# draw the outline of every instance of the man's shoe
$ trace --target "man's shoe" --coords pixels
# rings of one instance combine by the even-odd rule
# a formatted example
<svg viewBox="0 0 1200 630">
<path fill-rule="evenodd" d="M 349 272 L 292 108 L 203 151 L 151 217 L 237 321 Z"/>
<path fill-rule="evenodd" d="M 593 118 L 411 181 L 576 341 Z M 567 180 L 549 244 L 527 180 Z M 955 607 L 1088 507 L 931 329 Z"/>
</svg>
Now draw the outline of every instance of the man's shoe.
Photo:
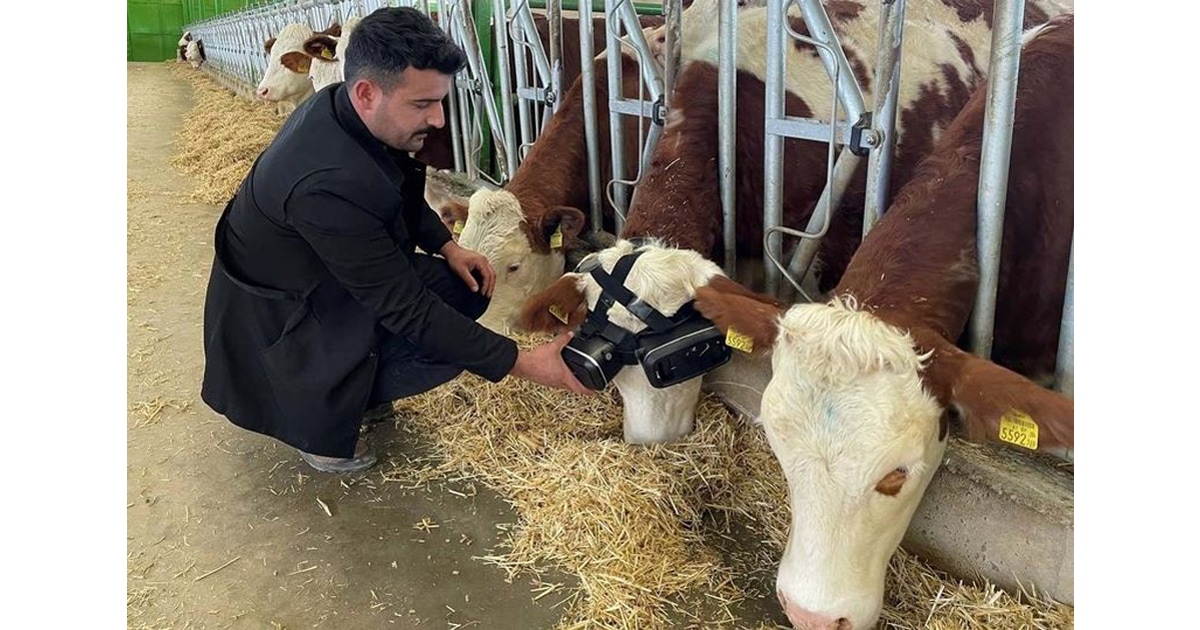
<svg viewBox="0 0 1200 630">
<path fill-rule="evenodd" d="M 350 458 L 339 458 L 316 455 L 302 451 L 298 451 L 302 459 L 312 467 L 319 471 L 333 473 L 347 473 L 358 472 L 368 469 L 376 464 L 377 458 L 364 441 L 360 440 L 356 446 L 354 457 Z"/>
</svg>

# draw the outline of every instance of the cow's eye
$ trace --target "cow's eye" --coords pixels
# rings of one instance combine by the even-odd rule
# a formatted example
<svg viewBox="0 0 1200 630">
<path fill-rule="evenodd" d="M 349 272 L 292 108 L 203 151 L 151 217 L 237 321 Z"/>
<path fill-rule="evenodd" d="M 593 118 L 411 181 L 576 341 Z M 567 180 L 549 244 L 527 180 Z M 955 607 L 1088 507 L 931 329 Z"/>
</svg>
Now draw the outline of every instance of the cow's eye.
<svg viewBox="0 0 1200 630">
<path fill-rule="evenodd" d="M 888 496 L 894 496 L 898 494 L 907 479 L 907 470 L 902 467 L 893 470 L 883 477 L 875 486 L 875 491 Z"/>
</svg>

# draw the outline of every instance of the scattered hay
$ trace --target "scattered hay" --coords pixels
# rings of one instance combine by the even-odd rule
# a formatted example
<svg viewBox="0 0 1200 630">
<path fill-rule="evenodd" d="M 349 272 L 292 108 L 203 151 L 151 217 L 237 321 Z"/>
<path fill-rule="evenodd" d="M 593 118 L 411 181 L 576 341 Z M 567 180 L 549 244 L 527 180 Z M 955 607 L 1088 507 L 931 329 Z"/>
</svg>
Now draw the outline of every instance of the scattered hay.
<svg viewBox="0 0 1200 630">
<path fill-rule="evenodd" d="M 191 71 L 189 67 L 176 64 L 173 68 L 178 76 L 190 82 L 193 88 L 195 104 L 185 119 L 178 141 L 179 153 L 169 161 L 184 172 L 198 177 L 200 182 L 190 199 L 204 203 L 222 204 L 232 197 L 257 157 L 269 143 L 285 119 L 276 114 L 274 104 L 247 101 L 220 86 L 203 73 Z"/>
<path fill-rule="evenodd" d="M 130 411 L 136 413 L 138 417 L 133 428 L 142 428 L 156 424 L 160 421 L 163 410 L 169 408 L 179 411 L 187 410 L 193 402 L 158 396 L 152 400 L 135 402 L 130 406 Z"/>
<path fill-rule="evenodd" d="M 686 439 L 669 445 L 631 446 L 622 442 L 622 412 L 616 392 L 590 397 L 573 396 L 512 378 L 496 385 L 467 374 L 441 388 L 398 403 L 398 411 L 410 418 L 410 430 L 431 438 L 442 464 L 416 471 L 403 465 L 384 473 L 385 481 L 431 480 L 437 472 L 477 479 L 507 497 L 520 521 L 507 531 L 499 553 L 481 558 L 504 568 L 511 578 L 524 575 L 540 586 L 533 591 L 538 599 L 552 592 L 557 605 L 566 605 L 560 628 L 646 628 L 685 624 L 718 625 L 713 619 L 736 619 L 730 608 L 750 597 L 771 597 L 776 566 L 786 540 L 789 513 L 784 480 L 760 427 L 732 414 L 715 396 L 705 395 L 697 412 L 696 431 Z M 986 583 L 981 587 L 950 580 L 901 550 L 891 562 L 883 622 L 895 628 L 1072 628 L 1074 609 L 1028 596 L 1014 597 Z M 541 573 L 557 568 L 578 576 L 578 587 L 552 587 Z M 529 347 L 544 337 L 519 336 L 520 345 Z"/>
</svg>

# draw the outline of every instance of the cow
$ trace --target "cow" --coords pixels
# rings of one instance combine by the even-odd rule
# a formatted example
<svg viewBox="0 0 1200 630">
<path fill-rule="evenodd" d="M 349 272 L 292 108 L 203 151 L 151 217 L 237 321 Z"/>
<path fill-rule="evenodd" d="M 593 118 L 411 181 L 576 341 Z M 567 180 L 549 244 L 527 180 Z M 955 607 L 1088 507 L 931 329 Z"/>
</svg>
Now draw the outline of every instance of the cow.
<svg viewBox="0 0 1200 630">
<path fill-rule="evenodd" d="M 204 47 L 203 40 L 196 38 L 187 43 L 185 56 L 187 61 L 193 69 L 199 69 L 207 59 Z"/>
<path fill-rule="evenodd" d="M 263 100 L 276 103 L 278 112 L 282 114 L 290 113 L 304 100 L 314 93 L 309 75 L 311 57 L 304 52 L 303 45 L 314 33 L 310 27 L 302 23 L 292 23 L 283 27 L 277 35 L 263 42 L 268 56 L 267 68 L 256 89 L 257 96 Z M 340 24 L 335 23 L 320 33 L 339 36 L 341 32 Z"/>
<path fill-rule="evenodd" d="M 675 103 L 646 174 L 633 200 L 622 237 L 652 235 L 718 260 L 724 256 L 722 206 L 716 165 L 719 146 L 717 38 L 713 35 L 693 48 L 676 86 Z M 894 157 L 890 177 L 892 191 L 908 180 L 917 161 L 926 154 L 976 86 L 984 80 L 991 39 L 990 0 L 925 0 L 907 3 Z M 764 168 L 764 126 L 766 9 L 747 9 L 739 19 L 737 95 L 736 255 L 761 261 L 763 236 Z M 805 227 L 826 182 L 827 144 L 790 139 L 783 141 L 783 225 Z M 822 295 L 835 285 L 860 239 L 867 166 L 863 159 L 854 174 L 820 250 L 813 275 Z M 871 104 L 873 71 L 878 43 L 878 3 L 835 0 L 824 5 L 856 77 L 864 84 L 863 100 Z M 788 46 L 786 111 L 790 115 L 828 120 L 831 113 L 831 83 L 813 47 L 797 43 Z M 1047 21 L 1047 13 L 1032 2 L 1025 13 L 1025 28 Z M 794 31 L 809 34 L 797 10 L 788 17 Z M 665 206 L 676 210 L 665 223 L 658 209 Z"/>
<path fill-rule="evenodd" d="M 699 1 L 683 13 L 682 67 L 672 98 L 673 105 L 651 161 L 634 194 L 622 236 L 657 236 L 716 260 L 723 254 L 721 198 L 717 174 L 718 128 L 715 4 Z M 966 100 L 971 88 L 981 82 L 990 44 L 989 0 L 962 0 L 955 5 L 979 4 L 980 12 L 964 22 L 957 8 L 932 0 L 908 4 L 896 159 L 892 171 L 892 181 L 905 181 L 916 158 L 927 153 L 933 141 Z M 515 329 L 521 299 L 543 289 L 564 271 L 562 256 L 537 238 L 541 214 L 555 208 L 542 203 L 529 208 L 524 217 L 509 212 L 491 212 L 495 217 L 482 225 L 468 216 L 464 233 L 473 232 L 466 240 L 486 255 L 498 272 L 492 304 L 480 321 L 494 330 Z M 738 256 L 760 256 L 762 239 L 764 98 L 766 8 L 746 7 L 738 18 L 737 143 Z M 799 140 L 784 142 L 784 163 L 788 164 L 783 207 L 785 224 L 804 226 L 824 186 L 827 145 Z M 583 162 L 575 162 L 559 147 L 547 152 L 551 158 L 539 164 L 522 164 L 522 170 L 530 169 L 525 197 L 553 197 L 557 215 L 570 216 L 587 202 Z M 831 83 L 812 46 L 787 46 L 787 112 L 793 116 L 830 117 Z M 858 78 L 870 79 L 878 42 L 878 6 L 843 0 L 827 3 L 827 11 Z M 862 213 L 843 210 L 843 220 L 834 222 L 821 253 L 827 269 L 821 280 L 834 280 L 858 243 Z M 861 208 L 866 173 L 860 169 L 855 185 L 845 195 L 842 206 Z M 789 18 L 795 31 L 806 32 L 802 18 L 796 12 Z M 1031 25 L 1045 13 L 1031 6 L 1026 16 Z M 577 188 L 576 201 L 557 193 L 565 187 Z M 505 269 L 517 264 L 518 274 L 506 274 Z M 698 44 L 687 40 L 696 36 L 705 38 Z M 598 96 L 598 109 L 607 104 Z M 870 103 L 869 85 L 864 96 Z"/>
<path fill-rule="evenodd" d="M 327 33 L 315 33 L 303 42 L 302 49 L 312 60 L 309 71 L 309 79 L 315 92 L 327 86 L 344 80 L 344 52 L 349 44 L 351 35 L 361 18 L 352 16 L 342 24 L 340 36 Z"/>
<path fill-rule="evenodd" d="M 453 205 L 447 208 L 464 225 L 460 243 L 485 255 L 498 274 L 490 306 L 479 321 L 484 326 L 504 334 L 516 328 L 521 303 L 562 275 L 570 250 L 583 246 L 579 239 L 587 220 L 581 209 L 589 206 L 586 146 L 584 136 L 582 77 L 575 79 L 552 120 L 503 191 L 483 191 L 475 193 L 466 209 Z M 601 182 L 612 179 L 606 51 L 593 62 L 596 87 L 596 110 Z M 631 47 L 623 46 L 622 62 L 623 96 L 636 99 L 642 89 L 639 66 Z M 624 177 L 631 177 L 641 160 L 637 142 L 639 130 L 635 119 L 625 116 L 623 156 L 628 169 Z M 687 25 L 707 18 L 715 0 L 699 0 L 682 12 L 682 33 L 697 36 L 703 31 Z M 613 210 L 604 194 L 603 207 L 606 218 L 612 218 Z M 652 30 L 657 23 L 643 18 L 642 27 Z M 598 27 L 598 36 L 603 35 L 603 27 Z"/>
<path fill-rule="evenodd" d="M 192 35 L 189 31 L 185 31 L 181 38 L 177 41 L 177 61 L 182 62 L 187 62 L 186 56 L 187 48 L 188 43 L 192 40 Z"/>
<path fill-rule="evenodd" d="M 743 350 L 770 358 L 772 374 L 762 396 L 760 422 L 787 481 L 792 519 L 776 582 L 778 599 L 793 625 L 808 630 L 873 628 L 881 609 L 886 570 L 945 451 L 952 421 L 970 441 L 1011 442 L 1025 448 L 1054 453 L 1073 448 L 1073 401 L 1006 366 L 962 351 L 955 343 L 965 329 L 977 289 L 976 206 L 987 88 L 977 89 L 856 252 L 827 302 L 785 306 L 726 280 L 696 252 L 650 243 L 631 271 L 625 285 L 666 315 L 689 301 Z M 1021 51 L 1006 202 L 999 302 L 1043 305 L 1029 313 L 1009 313 L 1003 317 L 1036 326 L 1054 324 L 1061 311 L 1073 223 L 1073 14 L 1062 14 L 1026 33 Z M 552 329 L 557 320 L 547 312 L 553 303 L 576 325 L 594 303 L 594 281 L 570 273 L 525 307 L 523 316 L 533 328 Z M 605 268 L 634 245 L 622 240 L 615 249 L 597 254 Z M 1028 338 L 1000 339 L 1005 327 L 998 324 L 996 344 L 1028 345 Z M 632 322 L 615 306 L 609 317 L 622 327 Z M 1058 342 L 1047 337 L 1032 354 L 1051 352 Z M 627 406 L 640 393 L 621 391 Z M 673 399 L 656 401 L 668 415 Z"/>
</svg>

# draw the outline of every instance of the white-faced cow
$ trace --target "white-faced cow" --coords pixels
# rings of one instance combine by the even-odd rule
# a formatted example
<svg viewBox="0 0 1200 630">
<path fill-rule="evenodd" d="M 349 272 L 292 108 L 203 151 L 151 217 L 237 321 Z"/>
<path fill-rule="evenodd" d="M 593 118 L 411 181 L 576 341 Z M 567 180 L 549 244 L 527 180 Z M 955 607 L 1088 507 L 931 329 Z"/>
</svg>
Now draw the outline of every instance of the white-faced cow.
<svg viewBox="0 0 1200 630">
<path fill-rule="evenodd" d="M 310 27 L 301 23 L 293 23 L 284 26 L 276 36 L 269 39 L 264 43 L 264 47 L 269 56 L 267 68 L 257 87 L 257 96 L 264 100 L 277 103 L 279 113 L 289 113 L 305 99 L 313 93 L 309 72 L 312 61 L 310 56 L 304 52 L 304 43 L 315 34 Z M 320 33 L 336 36 L 341 34 L 341 26 L 335 23 Z"/>
<path fill-rule="evenodd" d="M 666 314 L 694 296 L 696 308 L 724 331 L 751 340 L 754 352 L 770 354 L 772 376 L 763 394 L 760 420 L 787 480 L 792 517 L 788 541 L 777 575 L 777 593 L 794 626 L 810 630 L 851 630 L 873 627 L 880 613 L 886 568 L 944 454 L 951 419 L 956 417 L 968 440 L 1016 442 L 1027 448 L 1053 452 L 1073 447 L 1073 401 L 1003 366 L 959 350 L 955 343 L 965 328 L 979 279 L 976 263 L 976 203 L 987 88 L 977 89 L 855 254 L 828 303 L 801 304 L 786 308 L 721 279 L 691 252 L 666 249 L 639 257 L 625 285 Z M 1011 346 L 1020 357 L 1053 354 L 1056 338 L 1007 337 L 1003 318 L 1040 328 L 1059 325 L 1073 223 L 1073 16 L 1067 13 L 1029 32 L 1023 42 L 1013 133 L 998 301 L 1040 305 L 1027 313 L 997 314 L 996 346 Z M 578 324 L 594 290 L 587 279 L 570 273 L 525 307 L 524 316 L 534 328 L 553 329 L 548 305 L 559 305 Z M 621 389 L 627 406 L 641 394 Z M 665 415 L 678 404 L 657 401 Z M 600 253 L 602 260 L 613 260 L 621 251 Z"/>
<path fill-rule="evenodd" d="M 302 43 L 302 49 L 312 60 L 309 71 L 309 78 L 315 92 L 327 86 L 344 80 L 345 51 L 348 46 L 354 29 L 362 18 L 350 17 L 341 27 L 340 35 L 325 33 L 315 33 Z"/>
</svg>

